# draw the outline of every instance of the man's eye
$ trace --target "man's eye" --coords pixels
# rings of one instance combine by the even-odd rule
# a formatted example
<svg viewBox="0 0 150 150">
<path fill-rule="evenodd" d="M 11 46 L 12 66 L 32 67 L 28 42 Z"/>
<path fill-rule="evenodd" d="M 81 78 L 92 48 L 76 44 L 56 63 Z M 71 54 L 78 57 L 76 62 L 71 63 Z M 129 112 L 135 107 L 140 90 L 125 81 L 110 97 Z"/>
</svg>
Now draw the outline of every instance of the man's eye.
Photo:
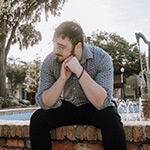
<svg viewBox="0 0 150 150">
<path fill-rule="evenodd" d="M 64 50 L 65 48 L 63 46 L 59 46 L 59 50 Z"/>
</svg>

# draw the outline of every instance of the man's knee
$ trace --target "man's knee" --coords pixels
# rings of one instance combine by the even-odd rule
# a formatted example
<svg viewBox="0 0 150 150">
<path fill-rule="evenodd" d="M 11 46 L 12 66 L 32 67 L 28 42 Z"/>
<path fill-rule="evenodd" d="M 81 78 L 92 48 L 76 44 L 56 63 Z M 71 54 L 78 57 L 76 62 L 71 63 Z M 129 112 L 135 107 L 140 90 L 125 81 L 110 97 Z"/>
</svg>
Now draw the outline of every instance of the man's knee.
<svg viewBox="0 0 150 150">
<path fill-rule="evenodd" d="M 42 122 L 43 117 L 42 116 L 42 110 L 38 109 L 40 110 L 36 110 L 32 115 L 30 119 L 30 124 L 34 124 L 38 125 L 41 121 Z"/>
</svg>

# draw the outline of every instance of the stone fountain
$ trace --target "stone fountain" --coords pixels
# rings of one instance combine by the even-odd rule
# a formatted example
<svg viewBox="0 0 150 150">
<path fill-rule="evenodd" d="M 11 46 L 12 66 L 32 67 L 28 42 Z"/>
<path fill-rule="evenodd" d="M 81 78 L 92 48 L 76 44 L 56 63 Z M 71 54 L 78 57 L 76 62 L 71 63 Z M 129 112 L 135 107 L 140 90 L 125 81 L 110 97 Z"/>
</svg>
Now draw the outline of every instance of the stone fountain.
<svg viewBox="0 0 150 150">
<path fill-rule="evenodd" d="M 148 55 L 147 68 L 143 68 L 142 58 L 141 54 L 141 50 L 140 52 L 140 56 L 141 70 L 141 96 L 140 100 L 141 108 L 141 119 L 144 120 L 150 120 L 150 41 L 147 40 L 143 34 L 139 32 L 140 33 L 135 33 L 137 41 L 139 48 L 140 51 L 140 38 L 142 38 L 144 42 L 148 45 Z"/>
</svg>

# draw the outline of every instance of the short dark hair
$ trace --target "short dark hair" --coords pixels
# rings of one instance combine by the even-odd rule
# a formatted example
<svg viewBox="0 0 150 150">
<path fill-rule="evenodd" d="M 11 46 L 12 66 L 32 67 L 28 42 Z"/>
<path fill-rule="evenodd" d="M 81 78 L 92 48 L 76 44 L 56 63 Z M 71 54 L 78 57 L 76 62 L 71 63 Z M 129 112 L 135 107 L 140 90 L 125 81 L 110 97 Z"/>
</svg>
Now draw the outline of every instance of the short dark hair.
<svg viewBox="0 0 150 150">
<path fill-rule="evenodd" d="M 79 42 L 81 42 L 83 45 L 84 39 L 84 35 L 83 31 L 81 27 L 77 22 L 71 21 L 67 21 L 63 22 L 55 29 L 54 36 L 61 36 L 64 40 L 64 38 L 68 38 L 74 46 Z"/>
</svg>

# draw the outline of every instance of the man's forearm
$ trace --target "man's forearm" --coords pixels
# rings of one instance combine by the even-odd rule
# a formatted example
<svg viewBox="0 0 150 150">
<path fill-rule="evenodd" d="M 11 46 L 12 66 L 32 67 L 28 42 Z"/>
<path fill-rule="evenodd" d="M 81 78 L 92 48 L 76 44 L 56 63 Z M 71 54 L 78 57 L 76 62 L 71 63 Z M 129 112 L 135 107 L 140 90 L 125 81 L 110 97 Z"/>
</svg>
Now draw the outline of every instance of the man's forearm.
<svg viewBox="0 0 150 150">
<path fill-rule="evenodd" d="M 103 104 L 105 99 L 106 99 L 107 95 L 107 94 L 106 90 L 94 81 L 89 75 L 85 70 L 82 76 L 79 80 L 80 84 L 81 85 L 84 92 L 88 99 L 95 107 L 99 107 Z"/>
<path fill-rule="evenodd" d="M 45 106 L 50 107 L 54 105 L 58 100 L 62 92 L 66 81 L 65 81 L 61 78 L 59 78 L 53 85 L 52 87 L 44 91 L 42 95 L 42 100 L 45 105 Z"/>
</svg>

